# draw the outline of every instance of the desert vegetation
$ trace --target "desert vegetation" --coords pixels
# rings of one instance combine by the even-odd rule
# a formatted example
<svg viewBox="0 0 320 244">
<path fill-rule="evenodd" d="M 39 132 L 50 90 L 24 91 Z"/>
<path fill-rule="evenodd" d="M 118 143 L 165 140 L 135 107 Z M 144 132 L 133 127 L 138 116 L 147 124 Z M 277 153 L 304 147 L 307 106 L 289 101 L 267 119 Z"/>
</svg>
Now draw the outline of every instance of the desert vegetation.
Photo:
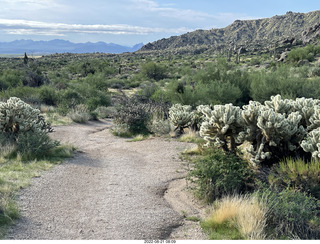
<svg viewBox="0 0 320 244">
<path fill-rule="evenodd" d="M 311 45 L 291 50 L 284 62 L 277 61 L 280 55 L 256 53 L 245 54 L 238 58 L 203 52 L 176 54 L 168 52 L 141 52 L 117 55 L 101 54 L 59 54 L 34 58 L 0 58 L 0 127 L 1 133 L 0 221 L 1 227 L 19 215 L 12 199 L 19 188 L 26 185 L 27 180 L 16 181 L 11 172 L 22 172 L 29 177 L 59 161 L 55 156 L 69 156 L 71 151 L 48 136 L 52 128 L 48 121 L 54 124 L 79 123 L 106 118 L 113 118 L 114 125 L 111 131 L 115 136 L 145 138 L 149 135 L 166 136 L 170 135 L 181 140 L 198 143 L 198 149 L 186 155 L 190 161 L 188 180 L 196 195 L 211 206 L 212 214 L 200 223 L 212 239 L 318 239 L 320 234 L 320 188 L 319 151 L 320 129 L 319 118 L 320 108 L 319 45 Z"/>
</svg>

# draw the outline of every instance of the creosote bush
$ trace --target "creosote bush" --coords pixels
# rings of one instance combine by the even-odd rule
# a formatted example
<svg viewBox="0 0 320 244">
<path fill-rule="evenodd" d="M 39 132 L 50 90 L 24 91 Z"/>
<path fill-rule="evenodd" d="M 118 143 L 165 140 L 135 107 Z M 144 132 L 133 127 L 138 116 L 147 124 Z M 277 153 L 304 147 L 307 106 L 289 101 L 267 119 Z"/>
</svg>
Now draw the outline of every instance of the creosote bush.
<svg viewBox="0 0 320 244">
<path fill-rule="evenodd" d="M 192 184 L 197 195 L 208 202 L 210 202 L 225 195 L 237 193 L 244 193 L 253 189 L 254 183 L 254 173 L 247 162 L 242 160 L 242 159 L 234 154 L 224 152 L 220 149 L 212 148 L 209 150 L 205 150 L 203 155 L 199 158 L 197 158 L 193 165 L 193 170 L 189 171 L 188 179 Z"/>
<path fill-rule="evenodd" d="M 299 159 L 294 159 L 290 158 L 285 160 L 280 161 L 278 165 L 274 165 L 269 175 L 269 183 L 274 187 L 281 189 L 293 188 L 294 190 L 305 192 L 320 200 L 320 166 L 319 161 L 313 160 L 307 163 L 303 160 Z"/>
<path fill-rule="evenodd" d="M 275 239 L 320 239 L 320 233 L 319 223 L 320 213 L 319 211 L 320 207 L 320 201 L 304 193 L 285 189 L 281 191 L 274 189 L 264 187 L 253 194 L 259 198 L 266 206 L 268 210 L 266 217 L 267 217 L 267 227 L 266 231 L 268 238 Z"/>
<path fill-rule="evenodd" d="M 76 105 L 74 109 L 71 110 L 68 114 L 69 118 L 74 122 L 79 123 L 85 123 L 89 121 L 90 117 L 89 111 L 87 106 L 83 104 L 78 104 L 80 105 Z"/>
<path fill-rule="evenodd" d="M 117 112 L 114 116 L 114 120 L 115 124 L 122 125 L 126 125 L 130 133 L 134 135 L 139 134 L 146 134 L 151 132 L 147 129 L 153 120 L 166 120 L 168 117 L 168 104 L 164 103 L 157 103 L 139 96 L 128 97 L 124 95 L 114 98 L 114 105 L 117 111 Z"/>
</svg>

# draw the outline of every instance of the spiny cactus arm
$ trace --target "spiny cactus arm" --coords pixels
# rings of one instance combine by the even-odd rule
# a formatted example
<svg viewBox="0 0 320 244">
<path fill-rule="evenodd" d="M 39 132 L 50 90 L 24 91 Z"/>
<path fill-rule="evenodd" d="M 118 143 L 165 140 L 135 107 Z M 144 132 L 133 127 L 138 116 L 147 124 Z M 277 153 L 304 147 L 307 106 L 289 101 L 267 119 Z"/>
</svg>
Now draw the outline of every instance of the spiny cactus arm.
<svg viewBox="0 0 320 244">
<path fill-rule="evenodd" d="M 170 108 L 169 113 L 169 120 L 174 124 L 172 125 L 176 126 L 175 131 L 179 129 L 180 132 L 183 133 L 183 129 L 188 127 L 191 126 L 193 120 L 194 114 L 193 110 L 192 112 L 192 107 L 188 105 L 175 104 Z"/>
<path fill-rule="evenodd" d="M 286 115 L 290 113 L 292 108 L 292 100 L 288 99 L 284 99 L 284 101 L 281 97 L 281 95 L 277 95 L 275 96 L 271 96 L 271 101 L 265 101 L 265 106 L 272 109 L 276 112 L 282 114 L 286 114 Z"/>
<path fill-rule="evenodd" d="M 230 145 L 230 150 L 234 152 L 236 144 L 242 143 L 243 134 L 239 134 L 244 131 L 244 122 L 241 116 L 241 109 L 231 104 L 224 105 L 215 105 L 213 110 L 209 109 L 209 107 L 198 107 L 198 110 L 202 111 L 204 115 L 204 121 L 200 128 L 200 134 L 207 142 L 207 146 L 213 142 L 217 146 L 221 147 L 226 150 L 228 150 L 228 142 Z"/>
<path fill-rule="evenodd" d="M 2 132 L 17 134 L 17 133 L 29 131 L 39 132 L 44 131 L 45 127 L 47 132 L 51 129 L 50 125 L 46 124 L 44 118 L 40 115 L 40 111 L 31 107 L 31 106 L 25 103 L 21 99 L 14 97 L 12 97 L 6 101 L 8 102 L 0 103 L 0 128 Z"/>
<path fill-rule="evenodd" d="M 303 98 L 298 98 L 294 101 L 292 103 L 292 112 L 299 112 L 301 116 L 302 114 L 302 119 L 300 122 L 300 124 L 304 126 L 306 128 L 308 128 L 312 123 L 310 120 L 310 118 L 314 115 L 316 107 L 319 107 L 320 105 L 320 100 L 311 98 L 307 98 L 301 97 Z M 307 130 L 309 131 L 315 129 L 315 127 L 310 127 L 311 128 Z"/>
<path fill-rule="evenodd" d="M 315 106 L 314 109 L 313 113 L 309 120 L 310 123 L 308 127 L 307 128 L 308 131 L 311 131 L 320 127 L 320 106 Z"/>
<path fill-rule="evenodd" d="M 311 153 L 313 158 L 319 160 L 320 158 L 320 128 L 317 128 L 317 129 L 310 131 L 307 135 L 305 139 L 301 142 L 301 146 L 305 152 L 309 152 Z"/>
<path fill-rule="evenodd" d="M 204 117 L 209 118 L 211 117 L 212 111 L 212 110 L 209 105 L 200 105 L 197 107 L 197 111 L 201 113 L 201 115 L 202 113 Z"/>
<path fill-rule="evenodd" d="M 261 162 L 267 159 L 270 159 L 272 155 L 272 153 L 270 152 L 265 152 L 263 151 L 265 146 L 265 142 L 263 142 L 258 146 L 257 150 L 254 150 L 254 147 L 251 145 L 247 150 L 247 152 L 251 155 L 250 162 L 253 163 L 254 166 L 257 166 L 261 164 Z"/>
</svg>

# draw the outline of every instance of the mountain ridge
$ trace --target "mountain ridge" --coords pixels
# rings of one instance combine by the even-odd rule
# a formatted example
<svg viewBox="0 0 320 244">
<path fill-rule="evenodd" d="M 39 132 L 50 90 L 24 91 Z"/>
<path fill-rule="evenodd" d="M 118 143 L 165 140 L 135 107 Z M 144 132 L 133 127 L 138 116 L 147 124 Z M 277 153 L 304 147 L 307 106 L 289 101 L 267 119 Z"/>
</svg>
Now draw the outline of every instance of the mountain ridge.
<svg viewBox="0 0 320 244">
<path fill-rule="evenodd" d="M 144 45 L 141 43 L 137 44 L 131 47 L 127 46 L 124 46 L 113 43 L 98 42 L 94 43 L 90 42 L 82 43 L 74 43 L 66 40 L 56 39 L 48 41 L 34 41 L 30 39 L 23 39 L 10 42 L 0 42 L 0 54 L 23 54 L 24 52 L 28 53 L 37 54 L 43 54 L 66 53 L 93 53 L 97 52 L 108 53 L 112 53 L 117 54 L 127 52 L 134 52 L 140 49 Z"/>
<path fill-rule="evenodd" d="M 264 18 L 252 20 L 237 20 L 224 28 L 205 30 L 200 29 L 177 36 L 166 38 L 144 45 L 139 51 L 171 50 L 184 48 L 185 49 L 192 49 L 201 48 L 205 50 L 210 49 L 217 51 L 221 51 L 229 49 L 239 49 L 241 47 L 247 51 L 254 51 L 257 49 L 271 49 L 275 46 L 294 45 L 302 43 L 304 44 L 311 43 L 318 40 L 320 36 L 320 10 L 316 10 L 308 13 L 296 13 L 289 11 L 284 15 L 277 15 L 270 18 Z"/>
</svg>

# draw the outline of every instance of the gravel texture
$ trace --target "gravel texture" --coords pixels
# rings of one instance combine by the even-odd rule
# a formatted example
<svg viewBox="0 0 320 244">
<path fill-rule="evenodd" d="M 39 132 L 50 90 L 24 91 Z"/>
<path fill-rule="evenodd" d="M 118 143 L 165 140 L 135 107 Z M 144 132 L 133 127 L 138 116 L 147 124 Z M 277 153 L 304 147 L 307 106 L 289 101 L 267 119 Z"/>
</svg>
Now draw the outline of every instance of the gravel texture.
<svg viewBox="0 0 320 244">
<path fill-rule="evenodd" d="M 137 142 L 129 142 L 125 139 L 112 136 L 109 129 L 113 123 L 109 120 L 105 120 L 101 122 L 90 122 L 84 125 L 56 126 L 52 137 L 65 143 L 70 142 L 79 149 L 74 158 L 70 159 L 48 171 L 43 173 L 41 177 L 33 179 L 31 186 L 21 191 L 18 200 L 22 216 L 20 220 L 16 222 L 8 232 L 7 239 L 73 240 L 78 239 L 105 240 L 112 239 L 119 240 L 130 239 L 206 239 L 197 222 L 186 221 L 182 215 L 182 211 L 188 212 L 189 215 L 201 216 L 201 209 L 185 189 L 185 181 L 181 179 L 186 175 L 178 154 L 185 149 L 190 148 L 192 144 L 183 143 L 170 139 L 153 138 Z"/>
</svg>

